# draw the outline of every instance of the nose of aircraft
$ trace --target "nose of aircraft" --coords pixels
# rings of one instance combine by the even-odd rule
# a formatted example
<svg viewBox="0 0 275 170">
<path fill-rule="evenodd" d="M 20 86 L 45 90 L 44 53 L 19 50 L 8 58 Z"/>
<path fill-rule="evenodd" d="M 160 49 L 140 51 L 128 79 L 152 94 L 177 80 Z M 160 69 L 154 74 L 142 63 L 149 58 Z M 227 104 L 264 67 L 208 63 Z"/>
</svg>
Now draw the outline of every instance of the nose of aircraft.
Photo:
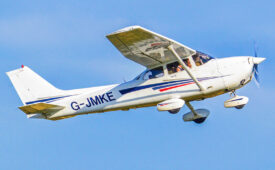
<svg viewBox="0 0 275 170">
<path fill-rule="evenodd" d="M 253 63 L 255 64 L 259 64 L 265 60 L 267 58 L 257 57 L 253 57 Z"/>
</svg>

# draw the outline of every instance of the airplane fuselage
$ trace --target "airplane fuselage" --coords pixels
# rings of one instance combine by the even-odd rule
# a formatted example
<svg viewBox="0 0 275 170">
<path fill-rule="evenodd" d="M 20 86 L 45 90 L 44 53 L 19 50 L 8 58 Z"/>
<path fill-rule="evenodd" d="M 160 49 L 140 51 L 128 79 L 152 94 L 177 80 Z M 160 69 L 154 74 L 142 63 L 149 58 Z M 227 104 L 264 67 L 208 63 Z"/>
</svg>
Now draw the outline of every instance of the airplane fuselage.
<svg viewBox="0 0 275 170">
<path fill-rule="evenodd" d="M 67 92 L 69 93 L 64 97 L 59 98 L 63 100 L 56 100 L 48 103 L 64 106 L 65 108 L 47 116 L 47 119 L 60 119 L 82 114 L 97 113 L 118 110 L 126 110 L 157 105 L 158 103 L 171 98 L 179 98 L 188 101 L 201 100 L 223 94 L 242 87 L 252 79 L 252 70 L 253 68 L 252 57 L 233 57 L 217 59 L 213 59 L 202 65 L 198 66 L 190 59 L 192 66 L 191 70 L 201 84 L 206 87 L 206 91 L 201 91 L 190 77 L 185 71 L 182 71 L 171 74 L 168 73 L 167 64 L 155 66 L 156 67 L 163 67 L 164 72 L 162 76 L 157 78 L 149 79 L 144 80 L 143 76 L 146 72 L 142 73 L 140 76 L 133 80 L 125 83 L 99 87 L 95 90 L 94 88 L 86 89 L 80 93 L 76 90 Z"/>
</svg>

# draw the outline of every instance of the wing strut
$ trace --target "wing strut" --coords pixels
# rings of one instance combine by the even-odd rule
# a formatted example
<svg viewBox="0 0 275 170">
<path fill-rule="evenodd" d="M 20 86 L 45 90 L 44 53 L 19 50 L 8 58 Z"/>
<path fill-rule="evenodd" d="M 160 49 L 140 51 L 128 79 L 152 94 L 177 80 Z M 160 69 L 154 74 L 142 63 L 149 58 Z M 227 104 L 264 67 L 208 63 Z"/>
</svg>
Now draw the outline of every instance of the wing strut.
<svg viewBox="0 0 275 170">
<path fill-rule="evenodd" d="M 189 69 L 184 63 L 180 57 L 176 52 L 172 45 L 169 45 L 168 48 L 174 55 L 182 66 L 183 66 L 184 69 L 193 80 L 199 88 L 201 91 L 205 91 L 206 90 L 204 86 L 202 86 L 202 85 L 191 72 Z"/>
</svg>

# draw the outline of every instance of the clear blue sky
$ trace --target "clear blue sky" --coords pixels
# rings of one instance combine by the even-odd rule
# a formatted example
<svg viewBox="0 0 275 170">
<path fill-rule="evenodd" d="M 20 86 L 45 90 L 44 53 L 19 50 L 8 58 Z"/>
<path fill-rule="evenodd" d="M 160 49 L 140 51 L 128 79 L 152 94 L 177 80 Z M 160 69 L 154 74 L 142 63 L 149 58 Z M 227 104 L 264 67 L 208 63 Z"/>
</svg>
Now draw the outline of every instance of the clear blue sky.
<svg viewBox="0 0 275 170">
<path fill-rule="evenodd" d="M 271 0 L 233 0 L 224 2 L 219 0 L 201 0 L 187 1 L 183 0 L 165 1 L 150 1 L 146 0 L 132 1 L 127 0 L 105 1 L 94 0 L 90 1 L 62 0 L 58 1 L 51 0 L 43 1 L 26 0 L 22 1 L 10 0 L 0 2 L 0 92 L 1 96 L 0 119 L 0 169 L 97 169 L 116 169 L 120 170 L 161 169 L 275 169 L 275 113 L 274 109 L 275 81 L 274 59 L 275 47 L 275 1 Z M 129 80 L 144 69 L 137 64 L 124 58 L 104 36 L 109 33 L 129 25 L 140 25 L 176 40 L 190 47 L 210 54 L 216 57 L 225 57 L 237 55 L 253 55 L 253 41 L 256 40 L 259 47 L 259 55 L 268 59 L 260 65 L 261 81 L 261 89 L 257 88 L 253 82 L 236 92 L 240 95 L 245 95 L 250 98 L 250 102 L 243 110 L 227 109 L 223 108 L 223 102 L 229 98 L 228 94 L 199 102 L 193 103 L 196 108 L 208 108 L 212 113 L 204 124 L 185 123 L 181 120 L 183 113 L 189 111 L 186 107 L 177 115 L 157 111 L 154 107 L 135 110 L 110 112 L 101 114 L 86 115 L 59 121 L 51 121 L 27 119 L 24 113 L 17 108 L 21 103 L 5 72 L 18 68 L 22 64 L 27 65 L 57 87 L 64 89 L 72 89 L 123 82 L 123 79 Z M 106 67 L 101 67 L 103 63 Z"/>
</svg>

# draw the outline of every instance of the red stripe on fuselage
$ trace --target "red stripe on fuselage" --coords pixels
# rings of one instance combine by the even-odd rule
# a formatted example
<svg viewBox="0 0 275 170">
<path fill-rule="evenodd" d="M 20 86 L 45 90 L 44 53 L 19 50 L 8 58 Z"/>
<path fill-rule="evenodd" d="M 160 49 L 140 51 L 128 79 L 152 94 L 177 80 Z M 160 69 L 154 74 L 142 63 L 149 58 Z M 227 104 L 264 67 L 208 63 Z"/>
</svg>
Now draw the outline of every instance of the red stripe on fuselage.
<svg viewBox="0 0 275 170">
<path fill-rule="evenodd" d="M 190 82 L 190 83 L 183 84 L 170 87 L 165 88 L 158 90 L 161 92 L 165 91 L 176 88 L 188 85 L 193 84 L 194 84 L 194 82 Z"/>
</svg>

